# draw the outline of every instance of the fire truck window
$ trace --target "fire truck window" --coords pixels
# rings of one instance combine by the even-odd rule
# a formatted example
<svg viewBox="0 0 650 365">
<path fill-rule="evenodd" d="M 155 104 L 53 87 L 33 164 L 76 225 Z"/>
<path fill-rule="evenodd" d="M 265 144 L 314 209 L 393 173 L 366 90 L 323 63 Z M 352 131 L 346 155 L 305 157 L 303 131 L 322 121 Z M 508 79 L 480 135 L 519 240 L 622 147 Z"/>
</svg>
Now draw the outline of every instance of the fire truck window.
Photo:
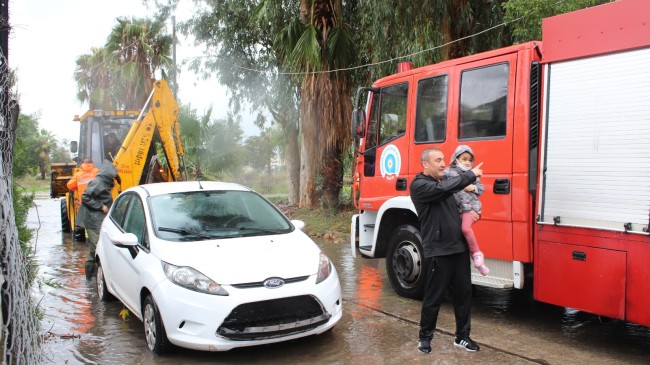
<svg viewBox="0 0 650 365">
<path fill-rule="evenodd" d="M 419 143 L 444 142 L 446 135 L 447 103 L 448 87 L 448 76 L 445 75 L 419 81 L 418 86 L 416 120 L 414 142 Z"/>
<path fill-rule="evenodd" d="M 459 139 L 467 139 L 501 137 L 506 135 L 506 120 L 509 66 L 507 63 L 506 63 L 464 71 L 461 77 L 459 128 Z"/>
<path fill-rule="evenodd" d="M 370 114 L 369 116 L 366 149 L 367 150 L 373 147 L 376 147 L 377 143 L 376 139 L 377 135 L 377 124 L 378 126 L 377 118 L 378 114 L 379 97 L 380 93 L 373 93 L 371 104 Z"/>
<path fill-rule="evenodd" d="M 377 127 L 378 123 L 377 118 L 379 114 L 378 110 L 380 93 L 373 93 L 372 95 L 370 112 L 368 120 L 368 127 L 367 140 L 365 145 L 364 160 L 364 176 L 375 176 L 376 151 L 377 141 Z"/>
<path fill-rule="evenodd" d="M 381 92 L 381 116 L 379 120 L 379 138 L 380 144 L 385 144 L 404 135 L 405 131 L 406 120 L 407 100 L 408 84 L 404 83 L 383 88 Z"/>
</svg>

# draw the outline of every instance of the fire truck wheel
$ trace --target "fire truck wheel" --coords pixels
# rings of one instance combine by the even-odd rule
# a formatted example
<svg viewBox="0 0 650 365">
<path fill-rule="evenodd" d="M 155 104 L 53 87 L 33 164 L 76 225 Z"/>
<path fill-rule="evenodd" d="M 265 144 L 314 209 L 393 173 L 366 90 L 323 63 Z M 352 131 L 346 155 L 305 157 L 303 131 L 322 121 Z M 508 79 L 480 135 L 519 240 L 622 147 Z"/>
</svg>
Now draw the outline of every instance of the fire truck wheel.
<svg viewBox="0 0 650 365">
<path fill-rule="evenodd" d="M 70 222 L 68 217 L 68 213 L 66 201 L 66 198 L 61 198 L 60 202 L 61 206 L 61 214 L 62 232 L 67 233 L 71 232 Z"/>
<path fill-rule="evenodd" d="M 423 248 L 421 235 L 418 229 L 410 225 L 402 225 L 395 230 L 391 238 L 386 259 L 386 267 L 389 279 L 392 286 L 396 293 L 402 296 L 415 299 L 421 299 L 423 294 L 425 278 L 421 271 L 421 267 L 423 259 Z"/>
</svg>

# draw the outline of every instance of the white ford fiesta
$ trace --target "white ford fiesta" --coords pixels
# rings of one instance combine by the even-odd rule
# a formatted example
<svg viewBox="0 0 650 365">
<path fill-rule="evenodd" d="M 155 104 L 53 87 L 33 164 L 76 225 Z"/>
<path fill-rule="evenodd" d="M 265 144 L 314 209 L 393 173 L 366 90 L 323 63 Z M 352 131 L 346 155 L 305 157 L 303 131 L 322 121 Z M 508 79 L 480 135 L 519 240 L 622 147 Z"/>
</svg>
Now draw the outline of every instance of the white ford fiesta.
<svg viewBox="0 0 650 365">
<path fill-rule="evenodd" d="M 290 221 L 272 204 L 253 191 L 238 184 L 194 181 L 149 184 L 133 187 L 121 193 L 116 199 L 103 223 L 96 251 L 96 284 L 99 297 L 105 301 L 117 298 L 143 322 L 146 343 L 152 352 L 161 354 L 176 346 L 205 351 L 225 351 L 233 348 L 273 343 L 322 333 L 331 329 L 342 317 L 341 289 L 337 272 L 328 258 L 302 230 L 304 223 L 296 220 Z"/>
</svg>

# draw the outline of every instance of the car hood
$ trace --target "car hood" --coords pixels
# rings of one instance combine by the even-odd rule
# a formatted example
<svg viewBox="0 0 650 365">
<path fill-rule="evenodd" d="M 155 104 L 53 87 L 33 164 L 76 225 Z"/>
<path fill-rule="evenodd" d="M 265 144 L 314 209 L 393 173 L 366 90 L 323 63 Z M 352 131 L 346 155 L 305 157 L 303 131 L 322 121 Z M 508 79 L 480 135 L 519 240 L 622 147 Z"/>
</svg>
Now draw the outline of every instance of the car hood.
<svg viewBox="0 0 650 365">
<path fill-rule="evenodd" d="M 188 266 L 194 268 L 218 283 L 223 285 L 259 282 L 271 277 L 279 277 L 285 279 L 315 274 L 318 269 L 320 249 L 312 240 L 301 231 L 296 230 L 288 234 L 234 238 L 193 242 L 180 242 L 158 241 L 151 251 L 161 260 L 177 266 Z"/>
</svg>

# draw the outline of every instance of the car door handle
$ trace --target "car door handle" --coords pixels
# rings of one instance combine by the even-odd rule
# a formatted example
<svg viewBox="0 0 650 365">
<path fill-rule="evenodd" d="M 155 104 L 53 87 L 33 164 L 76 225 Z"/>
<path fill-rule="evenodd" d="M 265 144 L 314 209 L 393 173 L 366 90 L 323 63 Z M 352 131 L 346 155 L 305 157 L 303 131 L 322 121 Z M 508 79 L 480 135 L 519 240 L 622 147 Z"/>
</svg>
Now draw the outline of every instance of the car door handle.
<svg viewBox="0 0 650 365">
<path fill-rule="evenodd" d="M 396 182 L 396 190 L 401 191 L 406 190 L 407 186 L 407 179 L 405 178 L 398 178 Z"/>
<path fill-rule="evenodd" d="M 493 187 L 493 193 L 496 194 L 509 194 L 510 192 L 510 180 L 508 179 L 496 179 L 494 184 Z"/>
</svg>

